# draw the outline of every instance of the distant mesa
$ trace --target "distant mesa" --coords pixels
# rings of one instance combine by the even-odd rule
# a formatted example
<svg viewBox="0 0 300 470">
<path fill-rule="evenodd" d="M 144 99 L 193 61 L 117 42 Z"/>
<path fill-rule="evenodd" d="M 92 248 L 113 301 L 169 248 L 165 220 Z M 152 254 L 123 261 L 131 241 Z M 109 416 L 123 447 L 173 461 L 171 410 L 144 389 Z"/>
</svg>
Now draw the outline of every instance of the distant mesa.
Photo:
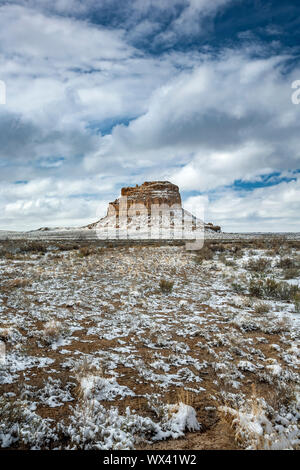
<svg viewBox="0 0 300 470">
<path fill-rule="evenodd" d="M 89 224 L 86 228 L 99 230 L 103 229 L 110 228 L 114 225 L 118 229 L 125 229 L 124 224 L 129 228 L 137 225 L 140 230 L 142 225 L 147 226 L 151 219 L 153 222 L 153 208 L 157 207 L 168 212 L 171 218 L 171 225 L 178 223 L 178 219 L 188 215 L 196 220 L 198 220 L 182 208 L 182 202 L 178 186 L 168 181 L 153 181 L 130 187 L 125 187 L 121 189 L 121 196 L 114 201 L 109 203 L 106 216 L 95 223 Z M 212 232 L 220 232 L 221 228 L 210 223 L 205 224 L 201 221 L 202 225 L 206 231 Z"/>
<path fill-rule="evenodd" d="M 144 182 L 142 185 L 133 187 L 125 187 L 121 189 L 121 197 L 127 197 L 127 208 L 130 213 L 130 207 L 139 207 L 143 210 L 150 211 L 153 205 L 161 205 L 165 204 L 168 206 L 176 206 L 173 208 L 181 208 L 181 198 L 178 186 L 167 181 L 157 181 L 153 182 Z M 109 216 L 116 214 L 119 215 L 120 209 L 120 197 L 113 202 L 110 201 L 107 214 Z"/>
</svg>

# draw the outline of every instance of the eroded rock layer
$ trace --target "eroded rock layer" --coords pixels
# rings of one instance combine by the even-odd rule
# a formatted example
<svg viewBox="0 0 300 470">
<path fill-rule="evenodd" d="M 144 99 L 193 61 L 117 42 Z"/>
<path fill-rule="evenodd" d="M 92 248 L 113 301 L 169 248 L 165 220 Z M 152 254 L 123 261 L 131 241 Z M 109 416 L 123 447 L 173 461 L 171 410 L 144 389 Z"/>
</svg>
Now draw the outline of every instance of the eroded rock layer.
<svg viewBox="0 0 300 470">
<path fill-rule="evenodd" d="M 178 186 L 167 181 L 156 181 L 154 182 L 144 182 L 142 185 L 133 187 L 125 187 L 121 189 L 121 198 L 116 199 L 114 202 L 109 203 L 109 206 L 107 215 L 119 215 L 119 212 L 122 211 L 122 204 L 125 203 L 125 199 L 126 197 L 127 211 L 131 206 L 135 205 L 135 207 L 140 206 L 141 210 L 144 209 L 149 211 L 153 205 L 167 204 L 169 206 L 177 205 L 181 209 L 181 199 Z"/>
</svg>

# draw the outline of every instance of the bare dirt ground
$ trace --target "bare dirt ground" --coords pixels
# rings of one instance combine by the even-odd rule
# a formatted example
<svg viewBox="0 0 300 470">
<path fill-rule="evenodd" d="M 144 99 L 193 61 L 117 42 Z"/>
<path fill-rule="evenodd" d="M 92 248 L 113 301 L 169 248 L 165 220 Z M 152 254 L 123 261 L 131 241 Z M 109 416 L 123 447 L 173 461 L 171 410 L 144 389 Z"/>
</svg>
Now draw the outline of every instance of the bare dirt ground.
<svg viewBox="0 0 300 470">
<path fill-rule="evenodd" d="M 0 444 L 2 448 L 83 449 L 262 449 L 298 449 L 300 440 L 299 422 L 300 416 L 299 386 L 300 244 L 297 240 L 269 239 L 249 242 L 207 242 L 200 252 L 188 252 L 182 246 L 138 246 L 100 247 L 95 243 L 19 240 L 3 240 L 0 244 L 0 339 L 4 353 L 0 365 Z"/>
</svg>

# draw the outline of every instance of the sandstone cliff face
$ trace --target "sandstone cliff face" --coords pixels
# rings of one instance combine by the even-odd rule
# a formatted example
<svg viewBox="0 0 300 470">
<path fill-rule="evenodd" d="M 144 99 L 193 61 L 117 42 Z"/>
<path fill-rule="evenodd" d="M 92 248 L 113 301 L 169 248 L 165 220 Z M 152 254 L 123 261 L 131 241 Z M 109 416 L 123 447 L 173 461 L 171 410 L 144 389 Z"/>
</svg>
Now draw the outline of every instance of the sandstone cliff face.
<svg viewBox="0 0 300 470">
<path fill-rule="evenodd" d="M 122 188 L 121 193 L 121 200 L 117 199 L 109 204 L 107 215 L 118 215 L 122 210 L 122 199 L 126 197 L 127 211 L 132 206 L 139 207 L 143 213 L 143 210 L 149 211 L 152 205 L 162 204 L 166 204 L 169 206 L 178 205 L 178 208 L 181 208 L 181 199 L 178 186 L 175 185 L 167 181 L 157 181 L 153 182 L 146 182 L 139 186 Z"/>
</svg>

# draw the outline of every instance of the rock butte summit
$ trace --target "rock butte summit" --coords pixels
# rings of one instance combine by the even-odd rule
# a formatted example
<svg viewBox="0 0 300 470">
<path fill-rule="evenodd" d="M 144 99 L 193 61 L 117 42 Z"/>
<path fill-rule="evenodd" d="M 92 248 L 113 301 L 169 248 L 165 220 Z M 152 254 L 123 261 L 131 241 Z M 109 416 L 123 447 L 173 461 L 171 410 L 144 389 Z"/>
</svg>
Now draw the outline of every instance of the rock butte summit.
<svg viewBox="0 0 300 470">
<path fill-rule="evenodd" d="M 145 223 L 147 223 L 149 214 L 152 206 L 155 205 L 161 205 L 163 204 L 169 206 L 174 213 L 175 217 L 181 217 L 182 213 L 186 212 L 182 207 L 181 197 L 178 186 L 168 181 L 154 181 L 150 182 L 145 182 L 139 186 L 131 187 L 125 187 L 121 189 L 121 197 L 110 203 L 109 204 L 106 216 L 98 221 L 87 226 L 87 227 L 91 229 L 95 228 L 99 229 L 112 224 L 116 217 L 121 216 L 126 216 L 131 215 L 130 220 L 132 223 L 132 215 L 134 219 L 138 211 L 146 216 Z M 205 230 L 219 232 L 221 228 L 210 223 L 208 224 L 204 224 Z M 130 215 L 130 208 L 134 206 L 133 212 Z M 125 208 L 123 205 L 125 199 L 126 203 Z"/>
<path fill-rule="evenodd" d="M 131 206 L 139 204 L 147 210 L 150 210 L 152 205 L 157 204 L 166 204 L 169 206 L 176 204 L 177 208 L 181 208 L 181 198 L 178 186 L 175 185 L 167 181 L 156 181 L 152 182 L 144 182 L 142 185 L 133 187 L 125 187 L 121 189 L 121 197 L 127 197 L 127 209 L 130 209 Z M 108 209 L 107 216 L 118 215 L 120 210 L 120 197 L 113 202 L 110 202 Z"/>
</svg>

